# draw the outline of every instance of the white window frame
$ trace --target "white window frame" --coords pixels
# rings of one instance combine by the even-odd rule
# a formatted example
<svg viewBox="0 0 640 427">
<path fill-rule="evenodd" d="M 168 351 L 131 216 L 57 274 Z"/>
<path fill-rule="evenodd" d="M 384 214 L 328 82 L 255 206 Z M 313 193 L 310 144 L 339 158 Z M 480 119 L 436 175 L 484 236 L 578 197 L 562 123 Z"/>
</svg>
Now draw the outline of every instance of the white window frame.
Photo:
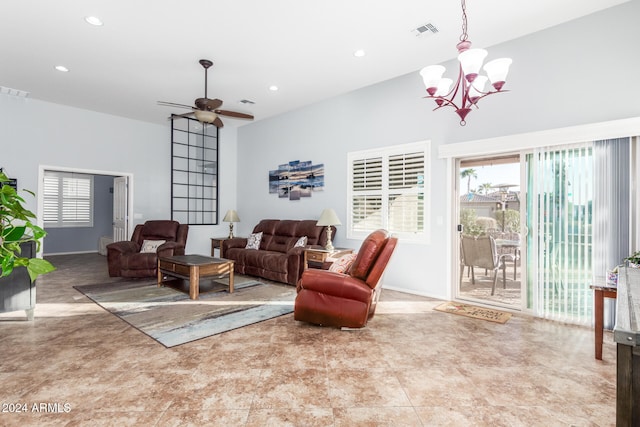
<svg viewBox="0 0 640 427">
<path fill-rule="evenodd" d="M 47 194 L 47 185 L 43 186 L 43 223 L 45 228 L 93 227 L 94 220 L 94 179 L 93 175 L 78 173 L 55 171 L 44 171 L 44 180 L 53 177 L 57 178 L 58 184 L 58 189 L 56 194 Z M 73 202 L 78 198 L 72 197 L 65 199 L 63 188 L 63 181 L 70 179 L 85 180 L 89 181 L 89 193 L 88 197 L 78 199 L 82 201 L 89 201 L 89 212 L 86 220 L 77 220 L 77 214 L 73 206 Z M 57 212 L 55 215 L 55 220 L 48 219 L 49 213 L 46 211 L 57 208 Z M 53 207 L 48 207 L 49 202 L 52 198 L 57 199 Z M 67 209 L 71 208 L 71 215 L 64 215 L 65 204 Z M 68 203 L 71 202 L 71 207 Z"/>
<path fill-rule="evenodd" d="M 347 239 L 364 239 L 369 233 L 377 228 L 385 229 L 405 242 L 430 244 L 430 204 L 431 188 L 430 184 L 431 164 L 430 160 L 431 142 L 427 140 L 417 142 L 347 153 L 347 160 L 348 173 L 347 178 Z M 406 194 L 423 194 L 423 230 L 418 232 L 410 232 L 394 230 L 389 223 L 389 194 L 399 192 Z M 421 188 L 412 189 L 390 190 L 389 185 L 389 159 L 393 156 L 408 154 L 419 152 L 424 155 L 424 173 L 423 184 Z M 365 195 L 379 195 L 382 201 L 380 213 L 382 217 L 380 227 L 363 230 L 356 230 L 353 215 L 353 197 L 358 194 Z M 354 190 L 354 162 L 377 158 L 382 158 L 382 182 L 381 189 L 357 191 Z"/>
</svg>

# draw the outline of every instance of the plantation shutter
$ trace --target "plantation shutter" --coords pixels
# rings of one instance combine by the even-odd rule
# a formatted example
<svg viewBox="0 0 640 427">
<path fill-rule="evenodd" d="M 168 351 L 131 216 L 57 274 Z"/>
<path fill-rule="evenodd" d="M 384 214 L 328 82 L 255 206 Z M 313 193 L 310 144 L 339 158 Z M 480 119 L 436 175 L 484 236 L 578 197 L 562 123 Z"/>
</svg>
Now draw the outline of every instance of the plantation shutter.
<svg viewBox="0 0 640 427">
<path fill-rule="evenodd" d="M 403 239 L 424 242 L 428 240 L 425 181 L 428 147 L 428 141 L 348 154 L 349 178 L 348 198 L 349 204 L 347 238 L 360 238 L 377 229 L 383 228 Z"/>
<path fill-rule="evenodd" d="M 382 217 L 381 213 L 382 205 L 382 158 L 380 157 L 365 159 L 359 159 L 353 162 L 352 207 L 352 212 L 353 230 L 366 232 L 366 231 L 382 227 Z"/>
<path fill-rule="evenodd" d="M 415 233 L 424 232 L 424 152 L 419 152 L 389 156 L 389 228 L 394 231 Z"/>
<path fill-rule="evenodd" d="M 46 227 L 93 227 L 93 177 L 89 175 L 60 172 L 52 172 L 46 171 L 44 181 L 44 222 Z"/>
<path fill-rule="evenodd" d="M 45 174 L 44 179 L 44 185 L 43 194 L 44 200 L 43 219 L 46 226 L 53 223 L 57 224 L 59 215 L 59 180 L 57 176 Z"/>
</svg>

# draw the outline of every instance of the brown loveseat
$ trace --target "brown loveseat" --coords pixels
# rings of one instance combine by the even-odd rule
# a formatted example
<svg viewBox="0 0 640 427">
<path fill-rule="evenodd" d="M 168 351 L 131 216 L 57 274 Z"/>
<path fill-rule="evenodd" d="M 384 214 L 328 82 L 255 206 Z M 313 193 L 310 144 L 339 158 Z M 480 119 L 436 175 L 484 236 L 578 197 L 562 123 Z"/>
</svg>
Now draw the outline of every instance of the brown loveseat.
<svg viewBox="0 0 640 427">
<path fill-rule="evenodd" d="M 108 271 L 111 277 L 152 277 L 157 275 L 157 256 L 165 256 L 184 255 L 188 232 L 188 225 L 170 220 L 151 220 L 141 224 L 136 225 L 130 241 L 115 242 L 107 245 Z M 154 242 L 165 241 L 157 249 L 147 252 L 141 252 L 144 242 Z"/>
<path fill-rule="evenodd" d="M 233 260 L 236 273 L 251 275 L 292 285 L 296 284 L 303 271 L 304 247 L 294 247 L 301 237 L 307 236 L 306 247 L 323 247 L 327 241 L 326 227 L 316 225 L 317 220 L 286 220 L 266 219 L 261 221 L 253 228 L 253 233 L 263 233 L 259 249 L 247 249 L 247 238 L 233 238 L 222 242 L 222 250 L 224 254 L 224 258 Z"/>
</svg>

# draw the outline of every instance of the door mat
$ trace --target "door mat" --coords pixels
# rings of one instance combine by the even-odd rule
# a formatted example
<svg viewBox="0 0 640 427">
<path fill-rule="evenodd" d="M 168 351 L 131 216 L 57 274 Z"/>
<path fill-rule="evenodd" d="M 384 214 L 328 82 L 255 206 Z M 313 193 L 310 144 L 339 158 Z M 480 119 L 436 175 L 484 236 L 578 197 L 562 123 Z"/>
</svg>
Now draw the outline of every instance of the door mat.
<svg viewBox="0 0 640 427">
<path fill-rule="evenodd" d="M 451 302 L 446 302 L 434 307 L 435 310 L 443 312 L 456 314 L 472 318 L 479 319 L 504 324 L 512 317 L 511 313 L 501 311 L 492 309 L 474 306 L 466 304 Z"/>
</svg>

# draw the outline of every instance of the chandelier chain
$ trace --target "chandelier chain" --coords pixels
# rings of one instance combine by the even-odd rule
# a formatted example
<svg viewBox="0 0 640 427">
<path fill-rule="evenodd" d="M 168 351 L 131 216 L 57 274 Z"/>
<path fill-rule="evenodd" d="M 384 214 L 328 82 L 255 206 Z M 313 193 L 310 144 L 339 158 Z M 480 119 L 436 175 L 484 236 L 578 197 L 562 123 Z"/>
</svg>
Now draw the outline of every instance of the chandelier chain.
<svg viewBox="0 0 640 427">
<path fill-rule="evenodd" d="M 465 0 L 461 0 L 462 10 L 462 33 L 460 37 L 460 41 L 467 41 L 468 37 L 467 30 L 467 20 L 466 7 Z"/>
</svg>

